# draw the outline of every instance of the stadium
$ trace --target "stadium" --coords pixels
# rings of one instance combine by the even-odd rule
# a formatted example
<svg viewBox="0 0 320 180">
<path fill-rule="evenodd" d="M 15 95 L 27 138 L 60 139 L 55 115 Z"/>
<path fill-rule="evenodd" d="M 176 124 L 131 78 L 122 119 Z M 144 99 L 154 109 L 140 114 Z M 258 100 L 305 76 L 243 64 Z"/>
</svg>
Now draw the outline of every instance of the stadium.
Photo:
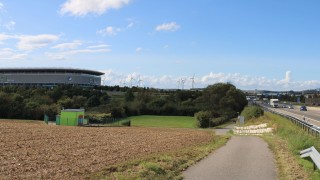
<svg viewBox="0 0 320 180">
<path fill-rule="evenodd" d="M 87 87 L 100 86 L 101 84 L 101 77 L 104 73 L 96 71 L 82 69 L 64 68 L 4 68 L 0 68 L 0 86 L 12 85 L 21 86 L 34 86 L 53 87 L 53 86 L 69 84 L 70 85 L 75 85 L 83 87 Z"/>
</svg>

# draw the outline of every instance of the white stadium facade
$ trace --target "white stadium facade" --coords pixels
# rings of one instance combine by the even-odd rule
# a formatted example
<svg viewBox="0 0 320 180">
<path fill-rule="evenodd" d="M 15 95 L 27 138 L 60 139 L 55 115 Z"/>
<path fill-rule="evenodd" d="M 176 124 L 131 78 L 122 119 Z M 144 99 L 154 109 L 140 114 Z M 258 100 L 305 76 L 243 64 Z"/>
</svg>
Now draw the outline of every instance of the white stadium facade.
<svg viewBox="0 0 320 180">
<path fill-rule="evenodd" d="M 74 85 L 83 87 L 87 87 L 100 86 L 101 84 L 101 77 L 104 73 L 96 71 L 83 69 L 63 68 L 0 68 L 0 86 L 12 85 L 19 86 L 34 86 L 51 87 L 59 85 Z"/>
</svg>

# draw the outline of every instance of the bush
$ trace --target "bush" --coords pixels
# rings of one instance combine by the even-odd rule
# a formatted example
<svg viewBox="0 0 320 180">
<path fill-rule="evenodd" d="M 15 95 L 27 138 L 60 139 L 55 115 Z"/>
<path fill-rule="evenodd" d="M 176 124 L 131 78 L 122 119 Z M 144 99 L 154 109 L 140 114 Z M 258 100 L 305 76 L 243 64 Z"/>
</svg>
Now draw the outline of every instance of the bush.
<svg viewBox="0 0 320 180">
<path fill-rule="evenodd" d="M 219 125 L 224 123 L 229 120 L 229 118 L 225 116 L 225 117 L 212 118 L 210 121 L 210 127 L 218 126 Z"/>
<path fill-rule="evenodd" d="M 120 124 L 123 126 L 129 126 L 130 128 L 131 124 L 131 121 L 129 120 L 127 121 L 125 121 Z"/>
<path fill-rule="evenodd" d="M 247 120 L 260 117 L 261 116 L 263 116 L 264 112 L 260 107 L 256 106 L 248 106 L 242 111 L 241 115 L 245 117 L 246 121 Z"/>
<path fill-rule="evenodd" d="M 212 113 L 209 111 L 201 111 L 195 114 L 195 118 L 197 119 L 198 123 L 198 127 L 203 128 L 207 128 L 209 127 L 209 123 L 212 117 Z"/>
<path fill-rule="evenodd" d="M 125 117 L 127 116 L 125 112 L 125 109 L 122 107 L 112 107 L 111 109 L 111 113 L 112 117 L 116 118 L 120 118 Z"/>
</svg>

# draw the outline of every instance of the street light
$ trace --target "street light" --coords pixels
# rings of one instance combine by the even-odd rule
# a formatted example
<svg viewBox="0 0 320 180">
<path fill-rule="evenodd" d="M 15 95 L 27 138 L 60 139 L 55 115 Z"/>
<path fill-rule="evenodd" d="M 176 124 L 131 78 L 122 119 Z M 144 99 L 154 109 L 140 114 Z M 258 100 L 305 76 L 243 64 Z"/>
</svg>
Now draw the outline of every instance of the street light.
<svg viewBox="0 0 320 180">
<path fill-rule="evenodd" d="M 236 113 L 238 114 L 237 121 L 239 122 L 240 117 L 239 112 Z"/>
</svg>

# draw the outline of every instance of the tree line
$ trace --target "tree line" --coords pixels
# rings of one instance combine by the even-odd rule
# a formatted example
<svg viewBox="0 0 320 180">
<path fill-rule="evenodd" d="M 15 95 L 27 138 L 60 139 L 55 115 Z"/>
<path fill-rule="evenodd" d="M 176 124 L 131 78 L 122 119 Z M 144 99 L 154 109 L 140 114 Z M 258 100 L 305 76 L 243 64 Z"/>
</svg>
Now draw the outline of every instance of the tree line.
<svg viewBox="0 0 320 180">
<path fill-rule="evenodd" d="M 45 114 L 53 118 L 58 114 L 62 108 L 68 109 L 77 108 L 85 108 L 86 112 L 95 113 L 110 113 L 112 117 L 119 118 L 138 115 L 161 115 L 184 116 L 193 116 L 197 113 L 206 113 L 210 120 L 219 118 L 226 119 L 237 116 L 237 112 L 241 112 L 247 103 L 245 95 L 233 85 L 228 83 L 220 83 L 209 86 L 202 91 L 180 90 L 161 90 L 149 88 L 141 88 L 133 87 L 133 88 L 114 86 L 115 87 L 105 86 L 90 88 L 84 88 L 70 85 L 58 86 L 52 88 L 30 87 L 6 86 L 0 87 L 0 118 L 19 119 L 37 119 L 41 120 Z"/>
</svg>

